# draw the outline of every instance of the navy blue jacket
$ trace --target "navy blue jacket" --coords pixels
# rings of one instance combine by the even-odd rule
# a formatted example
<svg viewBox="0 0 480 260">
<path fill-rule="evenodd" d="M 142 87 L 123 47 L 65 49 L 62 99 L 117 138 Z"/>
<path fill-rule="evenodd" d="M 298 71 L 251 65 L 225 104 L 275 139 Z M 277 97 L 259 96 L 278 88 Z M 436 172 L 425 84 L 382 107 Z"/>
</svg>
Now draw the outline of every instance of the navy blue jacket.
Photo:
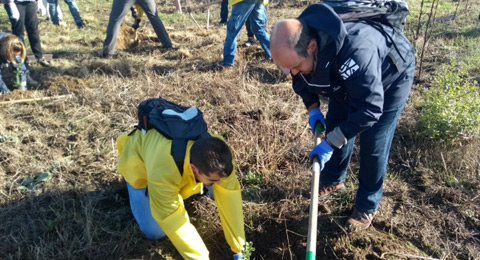
<svg viewBox="0 0 480 260">
<path fill-rule="evenodd" d="M 399 105 L 407 100 L 412 85 L 415 66 L 415 56 L 414 49 L 403 34 L 386 25 L 374 24 L 364 21 L 343 23 L 336 13 L 328 6 L 320 3 L 309 6 L 298 18 L 303 23 L 310 27 L 311 31 L 316 32 L 317 41 L 321 41 L 319 37 L 330 37 L 330 43 L 317 53 L 314 71 L 311 75 L 296 74 L 293 78 L 293 87 L 295 92 L 301 96 L 306 107 L 319 102 L 319 94 L 327 96 L 349 106 L 348 120 L 339 125 L 344 137 L 348 139 L 373 126 L 384 112 Z"/>
</svg>

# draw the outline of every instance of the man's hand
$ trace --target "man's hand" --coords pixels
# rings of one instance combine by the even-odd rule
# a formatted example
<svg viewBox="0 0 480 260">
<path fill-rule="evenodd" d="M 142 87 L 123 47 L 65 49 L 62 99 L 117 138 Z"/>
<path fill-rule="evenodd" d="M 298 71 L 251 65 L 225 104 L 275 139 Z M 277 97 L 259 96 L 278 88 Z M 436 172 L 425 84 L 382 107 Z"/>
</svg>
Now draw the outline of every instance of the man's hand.
<svg viewBox="0 0 480 260">
<path fill-rule="evenodd" d="M 7 8 L 6 9 L 6 10 L 10 20 L 17 21 L 19 20 L 20 16 L 20 15 L 15 3 L 14 2 L 10 2 L 7 6 L 9 7 Z"/>
<path fill-rule="evenodd" d="M 233 260 L 243 260 L 243 256 L 242 253 L 237 253 L 239 254 L 235 254 L 233 257 Z"/>
<path fill-rule="evenodd" d="M 320 165 L 320 170 L 323 170 L 325 164 L 331 157 L 333 153 L 333 148 L 327 143 L 326 139 L 323 139 L 321 143 L 316 146 L 315 147 L 311 152 L 310 155 L 310 159 L 313 161 L 314 157 L 318 157 Z"/>
<path fill-rule="evenodd" d="M 325 129 L 325 120 L 323 115 L 318 106 L 317 108 L 314 108 L 308 112 L 309 118 L 309 124 L 312 130 L 312 133 L 315 134 L 315 127 L 319 121 L 321 127 L 320 132 L 323 132 Z"/>
</svg>

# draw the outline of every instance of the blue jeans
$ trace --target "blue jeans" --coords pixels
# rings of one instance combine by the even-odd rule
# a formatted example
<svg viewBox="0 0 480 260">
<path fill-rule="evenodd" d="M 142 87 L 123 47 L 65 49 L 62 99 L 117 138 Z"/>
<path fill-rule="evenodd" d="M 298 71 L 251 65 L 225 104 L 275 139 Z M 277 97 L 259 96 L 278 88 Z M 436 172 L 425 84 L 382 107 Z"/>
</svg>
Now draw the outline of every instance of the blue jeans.
<svg viewBox="0 0 480 260">
<path fill-rule="evenodd" d="M 83 22 L 79 12 L 78 6 L 76 5 L 75 0 L 64 0 L 65 2 L 68 6 L 74 20 L 77 25 L 81 25 Z M 58 13 L 57 10 L 58 0 L 46 0 L 49 4 L 49 11 L 52 21 L 53 25 L 59 25 Z"/>
<path fill-rule="evenodd" d="M 390 149 L 396 127 L 397 121 L 405 105 L 406 101 L 395 107 L 383 112 L 378 122 L 372 127 L 359 134 L 360 140 L 360 169 L 358 174 L 359 184 L 355 201 L 355 208 L 360 211 L 370 213 L 377 211 L 379 203 L 383 194 L 383 186 Z M 344 183 L 348 166 L 350 161 L 356 137 L 352 137 L 341 149 L 334 151 L 332 157 L 325 165 L 320 178 L 322 185 L 334 185 Z M 330 97 L 326 120 L 327 132 L 332 130 L 344 121 L 347 120 L 349 107 L 345 104 L 342 104 Z"/>
<path fill-rule="evenodd" d="M 223 64 L 229 65 L 233 65 L 236 53 L 237 45 L 237 36 L 247 19 L 250 19 L 252 32 L 253 32 L 260 44 L 266 53 L 267 57 L 271 59 L 270 44 L 270 38 L 264 27 L 266 22 L 266 13 L 262 1 L 254 0 L 245 0 L 232 6 L 231 14 L 227 24 L 227 32 L 223 54 Z"/>
<path fill-rule="evenodd" d="M 127 185 L 129 196 L 131 210 L 138 225 L 141 231 L 145 234 L 147 238 L 152 239 L 159 239 L 166 236 L 164 232 L 152 216 L 151 212 L 150 205 L 149 197 L 146 191 L 146 188 L 141 189 L 137 189 L 132 186 L 127 182 Z"/>
</svg>

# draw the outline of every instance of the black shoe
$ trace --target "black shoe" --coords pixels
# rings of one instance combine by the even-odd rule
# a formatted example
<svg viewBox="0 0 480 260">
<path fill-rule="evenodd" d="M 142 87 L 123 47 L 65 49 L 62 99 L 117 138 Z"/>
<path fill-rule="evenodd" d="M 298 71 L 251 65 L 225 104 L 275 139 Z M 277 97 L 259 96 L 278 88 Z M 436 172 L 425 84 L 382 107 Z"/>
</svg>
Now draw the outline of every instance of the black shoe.
<svg viewBox="0 0 480 260">
<path fill-rule="evenodd" d="M 216 70 L 220 70 L 232 68 L 233 66 L 233 64 L 229 64 L 225 63 L 222 61 L 220 62 L 218 62 L 214 63 L 214 67 Z"/>
<path fill-rule="evenodd" d="M 78 22 L 77 27 L 78 29 L 82 29 L 86 28 L 86 25 L 83 21 L 79 23 Z"/>
<path fill-rule="evenodd" d="M 42 57 L 43 58 L 37 59 L 37 62 L 43 67 L 49 67 L 51 66 L 48 61 L 44 60 L 46 59 Z"/>
<path fill-rule="evenodd" d="M 30 74 L 28 73 L 27 72 L 26 81 L 27 85 L 29 88 L 36 87 L 40 86 L 40 83 L 31 78 Z"/>
<path fill-rule="evenodd" d="M 224 22 L 222 21 L 218 23 L 218 26 L 223 27 L 221 26 L 226 26 L 227 24 L 227 22 Z"/>
<path fill-rule="evenodd" d="M 255 40 L 253 39 L 249 39 L 240 46 L 244 47 L 248 47 L 252 46 L 255 42 Z"/>
</svg>

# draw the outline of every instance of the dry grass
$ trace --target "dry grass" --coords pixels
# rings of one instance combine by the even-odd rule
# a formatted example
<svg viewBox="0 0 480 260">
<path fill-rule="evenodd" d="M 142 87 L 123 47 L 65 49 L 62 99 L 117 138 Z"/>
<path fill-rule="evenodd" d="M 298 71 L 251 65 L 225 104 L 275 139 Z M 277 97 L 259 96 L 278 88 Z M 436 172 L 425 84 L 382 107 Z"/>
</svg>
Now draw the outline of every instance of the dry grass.
<svg viewBox="0 0 480 260">
<path fill-rule="evenodd" d="M 64 94 L 63 89 L 68 89 L 71 95 L 64 99 L 3 105 L 0 115 L 0 247 L 0 259 L 181 259 L 169 240 L 151 241 L 144 238 L 130 213 L 125 185 L 115 170 L 117 159 L 114 139 L 121 133 L 130 130 L 136 123 L 136 106 L 144 99 L 160 95 L 185 105 L 197 105 L 204 113 L 210 131 L 223 135 L 233 150 L 244 195 L 245 227 L 248 240 L 254 243 L 253 259 L 305 259 L 309 201 L 301 194 L 311 186 L 308 153 L 313 144 L 302 101 L 291 89 L 291 82 L 282 75 L 273 64 L 260 62 L 263 52 L 258 44 L 249 49 L 239 48 L 235 68 L 217 71 L 213 63 L 221 59 L 225 30 L 222 26 L 200 31 L 187 15 L 176 14 L 168 1 L 158 3 L 162 18 L 177 49 L 165 51 L 151 38 L 153 31 L 148 24 L 139 30 L 139 42 L 110 59 L 101 59 L 98 54 L 103 41 L 110 4 L 91 0 L 78 5 L 90 28 L 80 31 L 75 29 L 67 12 L 65 26 L 54 27 L 42 20 L 40 28 L 45 51 L 54 55 L 53 68 L 41 68 L 34 64 L 34 77 L 42 82 L 41 89 L 0 96 L 0 101 L 39 98 Z M 439 147 L 416 136 L 415 121 L 421 108 L 421 87 L 415 86 L 411 99 L 401 118 L 393 146 L 385 187 L 385 195 L 373 228 L 367 231 L 353 234 L 346 233 L 342 226 L 352 210 L 357 182 L 355 175 L 358 168 L 357 159 L 354 155 L 348 177 L 347 192 L 333 197 L 320 205 L 317 254 L 320 259 L 413 259 L 418 256 L 446 259 L 480 259 L 480 206 L 479 179 L 480 159 L 477 139 L 455 147 Z M 213 201 L 203 197 L 188 199 L 187 207 L 192 221 L 199 231 L 211 253 L 211 259 L 231 259 L 231 252 L 225 242 Z M 274 1 L 269 10 L 269 27 L 281 18 L 297 16 L 305 7 L 306 1 Z M 427 55 L 427 72 L 434 69 L 437 63 L 450 60 L 445 54 L 440 61 L 436 54 L 445 52 L 432 43 Z M 31 189 L 27 191 L 19 189 L 31 177 L 37 177 L 46 172 L 51 178 L 46 180 L 33 179 Z M 219 6 L 212 8 L 212 23 L 218 20 Z M 195 13 L 195 19 L 205 25 L 205 13 Z M 2 16 L 0 30 L 9 30 Z M 246 40 L 246 33 L 241 31 L 239 42 Z M 478 23 L 465 22 L 467 26 L 478 28 Z"/>
</svg>

